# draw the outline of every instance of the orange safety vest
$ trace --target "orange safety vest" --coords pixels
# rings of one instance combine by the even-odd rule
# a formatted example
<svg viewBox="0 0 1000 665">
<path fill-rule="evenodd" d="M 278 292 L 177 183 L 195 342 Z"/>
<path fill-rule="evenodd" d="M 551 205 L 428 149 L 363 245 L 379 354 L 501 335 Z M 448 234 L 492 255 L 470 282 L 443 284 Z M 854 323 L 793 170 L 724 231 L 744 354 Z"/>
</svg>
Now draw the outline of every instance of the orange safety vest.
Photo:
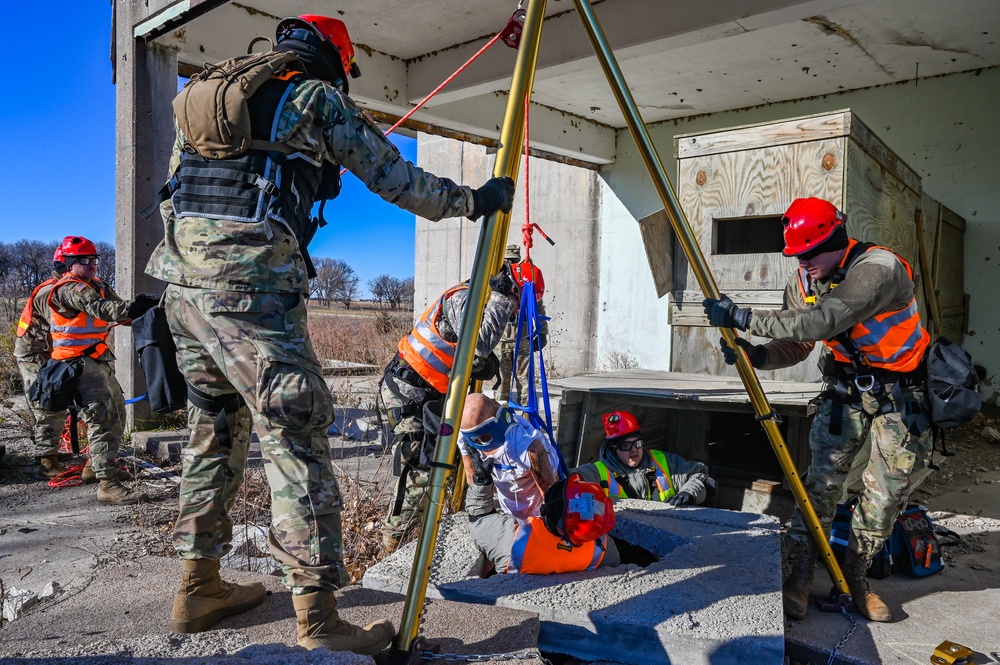
<svg viewBox="0 0 1000 665">
<path fill-rule="evenodd" d="M 507 573 L 546 574 L 592 570 L 598 567 L 603 559 L 607 544 L 607 535 L 578 547 L 570 546 L 546 528 L 541 518 L 529 517 L 527 521 L 519 524 L 511 550 Z"/>
<path fill-rule="evenodd" d="M 43 289 L 55 284 L 60 280 L 57 278 L 49 278 L 38 285 L 32 292 L 21 314 L 16 332 L 16 337 L 21 337 L 27 333 L 32 324 L 34 312 L 35 299 Z M 46 302 L 47 303 L 51 290 L 47 293 L 43 294 Z"/>
<path fill-rule="evenodd" d="M 857 349 L 873 367 L 893 372 L 906 373 L 915 370 L 925 355 L 929 342 L 929 333 L 922 327 L 915 297 L 907 306 L 898 310 L 878 314 L 853 326 L 849 331 L 849 338 Z M 850 239 L 847 251 L 835 277 L 836 282 L 831 288 L 835 287 L 843 277 L 857 256 L 864 252 L 856 251 L 858 240 Z M 804 301 L 808 304 L 816 304 L 817 297 L 812 290 L 811 279 L 806 271 L 800 268 L 798 282 Z M 831 351 L 838 362 L 851 363 L 851 355 L 836 338 L 822 341 Z M 912 268 L 906 260 L 888 248 L 862 245 L 858 250 L 866 252 L 876 248 L 892 252 L 905 268 L 912 281 L 913 275 Z"/>
<path fill-rule="evenodd" d="M 449 289 L 421 315 L 411 332 L 399 342 L 398 348 L 399 356 L 430 385 L 442 394 L 447 392 L 449 374 L 452 369 L 457 342 L 450 342 L 441 336 L 437 326 L 448 298 L 456 292 L 469 289 L 467 284 L 459 284 Z"/>
<path fill-rule="evenodd" d="M 656 497 L 660 502 L 666 502 L 676 494 L 671 482 L 669 467 L 666 456 L 662 451 L 650 449 L 649 453 L 654 465 L 655 481 L 658 491 Z M 600 484 L 609 498 L 628 498 L 627 493 L 604 462 L 599 461 L 595 463 L 600 475 Z M 642 498 L 649 500 L 655 498 L 650 495 Z"/>
<path fill-rule="evenodd" d="M 108 348 L 105 342 L 109 331 L 109 323 L 84 312 L 78 312 L 72 319 L 62 315 L 52 307 L 52 297 L 59 288 L 68 283 L 82 284 L 98 291 L 101 297 L 106 297 L 102 282 L 89 283 L 67 272 L 53 287 L 49 295 L 48 302 L 51 311 L 50 328 L 53 348 L 51 355 L 53 359 L 62 360 L 83 356 L 85 351 L 88 356 L 95 359 L 99 358 Z"/>
</svg>

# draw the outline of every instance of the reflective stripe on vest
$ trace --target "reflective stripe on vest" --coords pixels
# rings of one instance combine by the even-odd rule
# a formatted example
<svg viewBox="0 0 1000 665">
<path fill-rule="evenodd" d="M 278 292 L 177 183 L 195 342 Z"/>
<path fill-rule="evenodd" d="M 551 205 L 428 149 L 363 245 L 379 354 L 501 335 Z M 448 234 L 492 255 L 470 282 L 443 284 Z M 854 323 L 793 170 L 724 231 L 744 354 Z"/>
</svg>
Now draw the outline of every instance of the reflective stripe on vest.
<svg viewBox="0 0 1000 665">
<path fill-rule="evenodd" d="M 33 320 L 35 299 L 44 288 L 49 287 L 57 283 L 59 280 L 55 278 L 51 278 L 44 281 L 35 287 L 23 309 L 20 317 L 16 331 L 16 336 L 21 337 L 28 332 Z M 44 294 L 47 303 L 49 294 Z"/>
<path fill-rule="evenodd" d="M 677 493 L 672 485 L 670 473 L 665 453 L 661 451 L 650 449 L 649 453 L 653 462 L 658 493 L 658 500 L 665 503 Z M 595 463 L 601 478 L 600 484 L 610 498 L 628 498 L 621 485 L 603 462 L 599 461 Z M 644 498 L 648 500 L 653 498 L 647 494 Z"/>
<path fill-rule="evenodd" d="M 48 302 L 51 313 L 50 330 L 52 341 L 52 359 L 63 360 L 82 356 L 88 348 L 93 347 L 92 351 L 86 354 L 95 359 L 99 358 L 109 348 L 105 343 L 109 330 L 109 323 L 84 312 L 79 312 L 73 317 L 67 318 L 54 309 L 51 302 L 53 296 L 59 288 L 68 283 L 82 284 L 97 291 L 102 298 L 106 296 L 103 287 L 85 281 L 71 274 L 67 274 L 54 285 L 48 297 Z"/>
<path fill-rule="evenodd" d="M 849 332 L 849 337 L 859 351 L 873 367 L 903 373 L 915 370 L 923 358 L 929 343 L 929 334 L 922 326 L 916 301 L 914 297 L 905 308 L 876 315 L 853 326 Z M 803 299 L 809 304 L 815 304 L 816 296 L 813 292 L 811 279 L 806 271 L 800 269 L 798 282 Z M 850 354 L 837 339 L 822 340 L 838 362 L 851 363 Z M 907 270 L 908 275 L 912 281 L 913 273 L 910 264 L 896 253 L 892 252 Z M 850 239 L 844 262 L 846 263 L 858 241 Z M 871 246 L 864 251 L 879 249 L 893 251 L 885 247 Z M 842 264 L 838 269 L 845 273 L 851 266 Z"/>
<path fill-rule="evenodd" d="M 548 530 L 540 518 L 530 517 L 527 521 L 518 525 L 507 568 L 507 573 L 547 574 L 595 570 L 603 559 L 607 544 L 607 535 L 578 547 L 569 546 Z"/>
<path fill-rule="evenodd" d="M 459 284 L 449 289 L 421 315 L 411 332 L 399 342 L 398 349 L 400 357 L 429 384 L 436 390 L 442 394 L 447 392 L 449 374 L 452 369 L 457 342 L 448 342 L 438 332 L 437 323 L 441 316 L 447 299 L 456 292 L 468 289 L 468 284 Z"/>
</svg>

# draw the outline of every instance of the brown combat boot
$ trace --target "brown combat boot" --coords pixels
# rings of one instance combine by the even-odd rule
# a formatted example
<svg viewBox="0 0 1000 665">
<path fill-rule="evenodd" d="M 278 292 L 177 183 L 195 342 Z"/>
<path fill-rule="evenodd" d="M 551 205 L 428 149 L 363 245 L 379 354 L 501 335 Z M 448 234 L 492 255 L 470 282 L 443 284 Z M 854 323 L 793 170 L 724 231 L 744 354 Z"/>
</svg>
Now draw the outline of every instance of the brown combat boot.
<svg viewBox="0 0 1000 665">
<path fill-rule="evenodd" d="M 882 622 L 890 622 L 892 618 L 892 612 L 888 605 L 876 594 L 871 590 L 867 578 L 867 573 L 872 561 L 863 559 L 855 552 L 849 548 L 846 554 L 843 572 L 848 586 L 859 613 L 871 621 Z"/>
<path fill-rule="evenodd" d="M 88 458 L 81 472 L 81 478 L 85 484 L 92 484 L 98 482 L 98 478 L 93 470 L 90 457 Z M 116 466 L 114 479 L 120 481 L 129 481 L 133 480 L 132 474 L 124 468 Z"/>
<path fill-rule="evenodd" d="M 207 630 L 223 618 L 246 611 L 262 603 L 266 594 L 264 586 L 260 582 L 247 585 L 230 584 L 222 580 L 219 572 L 220 564 L 218 560 L 208 559 L 184 559 L 182 563 L 182 584 L 174 599 L 168 630 L 177 633 L 195 633 Z"/>
<path fill-rule="evenodd" d="M 390 644 L 395 634 L 394 626 L 387 620 L 378 621 L 361 628 L 340 620 L 336 607 L 336 598 L 333 590 L 320 590 L 314 592 L 291 596 L 297 619 L 297 640 L 299 645 L 311 650 L 321 648 L 333 651 L 348 651 L 362 655 L 376 655 Z"/>
<path fill-rule="evenodd" d="M 41 473 L 45 478 L 51 479 L 56 477 L 66 471 L 66 470 L 56 454 L 49 456 L 40 457 Z"/>
<path fill-rule="evenodd" d="M 97 495 L 99 504 L 122 505 L 130 505 L 149 500 L 148 496 L 144 493 L 126 488 L 118 479 L 103 479 L 99 481 Z"/>
<path fill-rule="evenodd" d="M 808 609 L 810 590 L 812 583 L 818 554 L 814 548 L 799 555 L 793 564 L 791 573 L 785 582 L 782 591 L 783 607 L 785 612 L 790 618 L 798 620 L 805 618 Z"/>
</svg>

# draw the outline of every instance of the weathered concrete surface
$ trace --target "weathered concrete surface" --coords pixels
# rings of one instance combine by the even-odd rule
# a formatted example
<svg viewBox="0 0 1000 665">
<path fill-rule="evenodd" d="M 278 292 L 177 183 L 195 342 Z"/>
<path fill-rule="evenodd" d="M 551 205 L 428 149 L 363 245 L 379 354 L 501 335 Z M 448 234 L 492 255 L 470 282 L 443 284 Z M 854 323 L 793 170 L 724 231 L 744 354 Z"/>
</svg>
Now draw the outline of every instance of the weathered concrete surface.
<svg viewBox="0 0 1000 665">
<path fill-rule="evenodd" d="M 71 662 L 92 664 L 117 663 L 150 665 L 192 663 L 230 664 L 251 662 L 310 663 L 357 665 L 374 662 L 372 658 L 341 652 L 308 652 L 295 645 L 295 619 L 290 596 L 277 577 L 225 570 L 224 578 L 236 582 L 261 581 L 270 593 L 261 606 L 218 623 L 219 630 L 193 635 L 171 634 L 165 631 L 175 588 L 179 578 L 179 565 L 175 559 L 148 557 L 98 571 L 82 588 L 45 603 L 0 630 L 0 661 L 7 663 Z M 421 626 L 421 634 L 440 647 L 441 653 L 505 653 L 535 648 L 539 619 L 531 613 L 499 607 L 477 615 L 474 621 L 467 619 L 475 608 L 448 601 L 428 602 Z M 338 609 L 344 619 L 362 625 L 387 617 L 398 627 L 403 605 L 401 596 L 352 586 L 338 593 Z"/>
<path fill-rule="evenodd" d="M 658 503 L 625 500 L 617 503 L 615 537 L 651 551 L 659 560 L 645 568 L 632 564 L 594 572 L 545 576 L 497 575 L 488 578 L 470 577 L 482 571 L 483 559 L 470 537 L 464 513 L 443 519 L 427 596 L 535 611 L 541 620 L 539 648 L 590 660 L 606 660 L 637 664 L 697 663 L 781 663 L 783 658 L 783 624 L 780 593 L 780 548 L 775 517 L 702 508 L 672 508 Z M 405 591 L 415 548 L 412 544 L 368 570 L 363 581 L 364 587 L 398 592 Z"/>
</svg>

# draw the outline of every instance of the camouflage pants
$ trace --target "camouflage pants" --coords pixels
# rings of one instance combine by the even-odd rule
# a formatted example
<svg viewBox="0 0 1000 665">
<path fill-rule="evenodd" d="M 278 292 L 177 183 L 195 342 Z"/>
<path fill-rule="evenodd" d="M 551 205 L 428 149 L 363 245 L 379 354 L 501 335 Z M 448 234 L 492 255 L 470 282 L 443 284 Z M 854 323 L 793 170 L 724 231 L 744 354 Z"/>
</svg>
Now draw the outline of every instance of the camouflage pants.
<svg viewBox="0 0 1000 665">
<path fill-rule="evenodd" d="M 35 457 L 41 457 L 57 455 L 59 451 L 61 436 L 67 417 L 67 411 L 49 411 L 41 408 L 36 402 L 32 402 L 28 396 L 28 392 L 45 362 L 20 357 L 17 361 L 19 371 L 24 385 L 24 394 L 32 420 L 32 435 L 35 446 Z"/>
<path fill-rule="evenodd" d="M 514 388 L 514 401 L 519 404 L 524 405 L 523 399 L 526 399 L 525 387 L 528 383 L 528 369 L 530 349 L 526 343 L 521 345 L 518 355 L 516 371 L 511 375 L 514 368 L 514 354 L 515 344 L 513 339 L 502 339 L 500 343 L 500 362 L 501 384 L 498 397 L 498 401 L 509 401 L 511 397 L 511 384 L 513 378 Z"/>
<path fill-rule="evenodd" d="M 414 400 L 404 400 L 391 391 L 383 381 L 380 395 L 386 411 L 410 405 L 421 408 L 416 414 L 401 418 L 397 422 L 389 421 L 393 426 L 393 455 L 401 455 L 404 465 L 391 498 L 382 530 L 385 541 L 394 540 L 398 541 L 419 525 L 428 501 L 428 492 L 430 477 L 430 468 L 420 461 L 420 449 L 424 436 L 422 417 L 422 403 Z M 425 460 L 433 455 L 433 450 L 424 451 Z"/>
<path fill-rule="evenodd" d="M 89 454 L 92 468 L 97 478 L 103 480 L 117 477 L 116 461 L 124 429 L 125 407 L 123 393 L 109 363 L 94 360 L 84 356 L 84 369 L 78 381 L 76 393 L 76 401 L 79 406 L 79 417 L 87 423 Z"/>
<path fill-rule="evenodd" d="M 334 474 L 326 430 L 333 418 L 333 398 L 325 383 L 307 331 L 305 300 L 297 294 L 219 291 L 170 285 L 164 294 L 164 304 L 186 381 L 215 400 L 215 406 L 189 401 L 187 414 L 192 437 L 184 450 L 179 514 L 174 532 L 174 543 L 180 557 L 218 559 L 231 550 L 232 523 L 229 513 L 242 480 L 249 444 L 251 419 L 259 437 L 271 498 L 270 550 L 283 569 L 285 585 L 298 595 L 311 588 L 337 588 L 351 581 L 343 562 L 342 504 L 338 483 Z"/>
<path fill-rule="evenodd" d="M 837 406 L 832 400 L 821 401 L 811 425 L 810 436 L 811 462 L 804 485 L 828 538 L 838 502 L 843 498 L 844 484 L 855 457 L 867 438 L 871 452 L 862 476 L 863 488 L 852 518 L 850 548 L 864 559 L 872 559 L 891 532 L 895 519 L 905 505 L 911 490 L 913 474 L 927 467 L 933 446 L 927 399 L 923 386 L 901 389 L 902 404 L 897 403 L 895 412 L 878 415 L 879 403 L 869 392 L 863 393 L 860 408 L 844 403 L 840 435 L 830 433 L 831 416 Z M 796 558 L 807 555 L 815 546 L 800 512 L 797 508 L 785 526 L 783 549 L 786 576 Z"/>
</svg>

